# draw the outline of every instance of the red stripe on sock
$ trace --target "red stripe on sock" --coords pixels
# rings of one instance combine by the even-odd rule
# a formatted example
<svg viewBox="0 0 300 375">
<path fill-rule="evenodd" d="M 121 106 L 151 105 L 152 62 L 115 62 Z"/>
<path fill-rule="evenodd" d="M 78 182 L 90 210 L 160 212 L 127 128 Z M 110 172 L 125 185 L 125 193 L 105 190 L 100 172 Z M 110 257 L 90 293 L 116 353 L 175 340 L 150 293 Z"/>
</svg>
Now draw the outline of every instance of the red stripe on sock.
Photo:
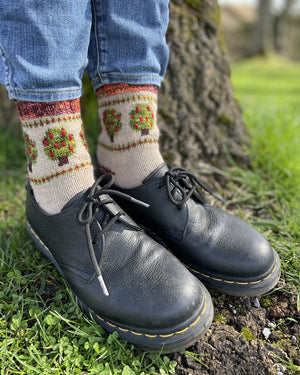
<svg viewBox="0 0 300 375">
<path fill-rule="evenodd" d="M 35 102 L 21 101 L 16 103 L 17 108 L 21 121 L 25 121 L 34 118 L 40 118 L 50 116 L 54 116 L 66 114 L 71 114 L 80 113 L 80 98 L 76 99 L 64 101 L 54 102 Z"/>
<path fill-rule="evenodd" d="M 141 85 L 122 83 L 118 83 L 116 84 L 111 84 L 105 85 L 101 87 L 97 90 L 97 95 L 99 96 L 106 97 L 127 93 L 133 93 L 143 91 L 149 91 L 155 93 L 153 94 L 157 94 L 157 86 L 153 85 Z"/>
</svg>

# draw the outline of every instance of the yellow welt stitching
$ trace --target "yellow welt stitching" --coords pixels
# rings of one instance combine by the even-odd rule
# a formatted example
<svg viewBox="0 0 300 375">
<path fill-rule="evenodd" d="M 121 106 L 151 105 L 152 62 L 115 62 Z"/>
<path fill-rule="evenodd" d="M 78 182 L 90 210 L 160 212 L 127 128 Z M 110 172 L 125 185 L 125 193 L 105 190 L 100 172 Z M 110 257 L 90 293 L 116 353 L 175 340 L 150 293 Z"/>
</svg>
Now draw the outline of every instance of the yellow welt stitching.
<svg viewBox="0 0 300 375">
<path fill-rule="evenodd" d="M 201 275 L 207 278 L 211 278 L 211 277 L 205 274 L 201 273 L 200 272 Z"/>
<path fill-rule="evenodd" d="M 271 272 L 268 276 L 263 279 L 263 280 L 267 280 L 269 278 L 271 278 L 269 277 L 273 274 Z"/>
<path fill-rule="evenodd" d="M 197 273 L 201 273 L 198 271 L 197 271 L 190 267 L 187 268 L 190 268 L 193 272 Z M 187 267 L 185 264 L 184 265 Z"/>
<path fill-rule="evenodd" d="M 223 279 L 219 279 L 217 278 L 211 277 L 213 280 L 218 281 L 225 281 Z"/>
<path fill-rule="evenodd" d="M 110 326 L 111 326 L 115 328 L 119 328 L 115 325 L 110 323 L 111 322 L 105 322 Z"/>
<path fill-rule="evenodd" d="M 53 256 L 51 252 L 47 246 L 45 244 L 38 236 L 31 226 L 29 222 L 28 223 L 28 224 L 30 228 L 30 230 L 35 237 L 40 243 L 51 255 L 52 256 Z"/>
<path fill-rule="evenodd" d="M 106 321 L 104 319 L 97 314 L 95 315 L 102 321 Z"/>
<path fill-rule="evenodd" d="M 170 337 L 174 335 L 174 333 L 170 333 L 172 334 L 162 335 L 158 335 L 163 338 Z"/>
<path fill-rule="evenodd" d="M 201 275 L 202 276 L 213 280 L 222 282 L 230 284 L 247 285 L 252 284 L 256 284 L 264 281 L 271 277 L 271 276 L 275 271 L 277 269 L 277 265 L 278 261 L 276 257 L 275 261 L 275 265 L 273 269 L 270 274 L 266 277 L 260 280 L 252 282 L 242 282 L 232 281 L 221 279 L 215 278 L 211 276 L 205 274 L 198 271 L 197 271 L 191 267 L 190 267 L 183 263 L 185 266 L 193 272 Z"/>
<path fill-rule="evenodd" d="M 138 333 L 131 330 L 130 331 L 131 333 L 138 336 L 145 335 L 142 333 Z"/>
<path fill-rule="evenodd" d="M 151 338 L 159 337 L 164 338 L 170 337 L 176 334 L 180 334 L 183 333 L 193 326 L 197 324 L 200 319 L 201 315 L 203 315 L 206 310 L 207 306 L 206 301 L 206 293 L 204 293 L 205 302 L 204 307 L 201 313 L 194 322 L 184 329 L 180 331 L 178 331 L 174 333 L 163 335 L 159 334 L 157 335 L 153 335 L 135 332 L 135 331 L 125 329 L 112 324 L 107 321 L 106 321 L 97 314 L 96 315 L 97 317 L 109 325 L 118 329 L 122 331 L 129 332 L 135 335 L 140 336 L 145 336 Z M 89 310 L 94 313 L 90 308 Z"/>
<path fill-rule="evenodd" d="M 205 300 L 205 302 L 204 309 L 202 311 L 198 319 L 199 319 L 201 315 L 203 315 L 206 310 L 207 305 Z"/>
<path fill-rule="evenodd" d="M 189 326 L 191 327 L 196 324 L 197 324 L 197 323 L 199 320 L 201 315 L 199 315 L 199 317 Z M 205 305 L 205 310 L 206 308 L 206 303 Z"/>
<path fill-rule="evenodd" d="M 184 329 L 180 331 L 175 332 L 175 334 L 179 334 L 184 332 L 188 330 L 190 327 L 191 326 L 187 327 Z"/>
</svg>

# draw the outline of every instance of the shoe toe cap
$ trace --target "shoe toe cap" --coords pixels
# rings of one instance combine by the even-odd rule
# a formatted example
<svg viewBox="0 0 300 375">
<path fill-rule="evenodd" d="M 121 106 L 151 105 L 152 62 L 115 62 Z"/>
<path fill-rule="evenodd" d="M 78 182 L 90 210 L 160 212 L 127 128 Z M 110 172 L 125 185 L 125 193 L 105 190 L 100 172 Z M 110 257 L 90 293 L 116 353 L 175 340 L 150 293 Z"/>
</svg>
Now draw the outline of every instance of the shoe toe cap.
<svg viewBox="0 0 300 375">
<path fill-rule="evenodd" d="M 212 206 L 205 206 L 205 221 L 202 217 L 200 232 L 196 224 L 192 225 L 187 233 L 187 237 L 189 237 L 189 242 L 194 244 L 190 253 L 193 264 L 197 264 L 205 266 L 206 271 L 228 277 L 255 279 L 268 274 L 274 265 L 276 257 L 274 251 L 267 240 L 262 235 L 249 225 L 236 217 L 231 215 L 224 211 Z"/>
</svg>

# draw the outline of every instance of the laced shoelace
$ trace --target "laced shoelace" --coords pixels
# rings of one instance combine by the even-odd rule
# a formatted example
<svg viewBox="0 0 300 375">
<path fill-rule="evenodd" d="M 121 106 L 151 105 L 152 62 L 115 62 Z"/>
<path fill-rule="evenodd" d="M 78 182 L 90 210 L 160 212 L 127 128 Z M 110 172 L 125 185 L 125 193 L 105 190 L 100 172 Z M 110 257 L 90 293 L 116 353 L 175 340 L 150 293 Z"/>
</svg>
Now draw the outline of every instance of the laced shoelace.
<svg viewBox="0 0 300 375">
<path fill-rule="evenodd" d="M 96 258 L 94 247 L 98 242 L 101 236 L 111 228 L 114 224 L 125 212 L 121 210 L 115 214 L 112 214 L 109 210 L 105 210 L 104 220 L 100 224 L 95 217 L 95 214 L 98 209 L 102 207 L 105 209 L 105 205 L 116 202 L 109 197 L 100 200 L 100 195 L 113 195 L 118 196 L 142 206 L 149 207 L 149 205 L 126 194 L 109 188 L 113 185 L 113 175 L 103 175 L 97 179 L 91 188 L 86 198 L 85 202 L 79 211 L 77 217 L 79 223 L 85 226 L 86 235 L 89 252 L 98 281 L 105 296 L 109 296 L 109 293 L 103 278 L 100 266 L 101 262 L 101 257 L 99 263 Z M 96 236 L 92 239 L 91 226 L 95 221 L 99 227 L 99 231 Z"/>
<path fill-rule="evenodd" d="M 176 205 L 178 209 L 182 209 L 182 206 L 193 196 L 197 199 L 203 204 L 207 202 L 206 201 L 202 192 L 199 187 L 200 187 L 219 200 L 223 203 L 226 201 L 218 195 L 212 191 L 192 173 L 187 171 L 183 168 L 177 167 L 173 167 L 165 173 L 165 178 L 167 189 L 168 199 L 169 197 L 170 201 Z M 162 187 L 162 181 L 159 185 L 159 187 Z"/>
</svg>

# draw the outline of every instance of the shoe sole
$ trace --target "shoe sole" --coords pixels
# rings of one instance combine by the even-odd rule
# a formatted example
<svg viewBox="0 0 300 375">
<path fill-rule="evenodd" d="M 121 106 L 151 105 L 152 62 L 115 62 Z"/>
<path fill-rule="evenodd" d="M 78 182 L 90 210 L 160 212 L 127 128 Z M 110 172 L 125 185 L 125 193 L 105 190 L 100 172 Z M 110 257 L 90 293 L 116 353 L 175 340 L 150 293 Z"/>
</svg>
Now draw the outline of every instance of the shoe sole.
<svg viewBox="0 0 300 375">
<path fill-rule="evenodd" d="M 210 287 L 220 292 L 228 295 L 237 296 L 259 296 L 270 291 L 275 287 L 279 280 L 281 272 L 281 262 L 279 257 L 277 253 L 273 249 L 275 260 L 272 269 L 270 273 L 254 280 L 248 281 L 240 279 L 239 280 L 225 279 L 221 277 L 210 275 L 199 270 L 196 270 L 193 266 L 183 263 L 192 273 L 208 287 Z"/>
<path fill-rule="evenodd" d="M 149 236 L 150 236 L 159 243 L 170 251 L 183 265 L 207 287 L 212 288 L 220 293 L 235 296 L 259 296 L 270 291 L 275 287 L 279 280 L 281 272 L 281 260 L 273 248 L 274 256 L 274 261 L 271 272 L 256 279 L 251 281 L 247 280 L 230 278 L 226 279 L 219 275 L 209 274 L 205 271 L 196 268 L 195 265 L 190 264 L 183 259 L 178 258 L 162 239 L 155 233 L 143 226 L 141 226 Z"/>
<path fill-rule="evenodd" d="M 120 338 L 141 347 L 143 350 L 148 351 L 166 353 L 171 353 L 183 350 L 191 345 L 207 332 L 213 320 L 213 307 L 211 298 L 207 291 L 203 290 L 204 300 L 198 312 L 186 322 L 186 325 L 180 323 L 180 327 L 173 327 L 172 331 L 166 330 L 162 332 L 142 331 L 134 327 L 120 325 L 116 322 L 111 321 L 97 314 L 80 300 L 68 285 L 76 299 L 78 304 L 84 313 L 107 331 L 111 333 L 117 331 Z M 27 220 L 26 225 L 29 234 L 42 254 L 52 262 L 60 274 L 68 284 L 60 267 L 49 249 L 38 236 Z"/>
</svg>

